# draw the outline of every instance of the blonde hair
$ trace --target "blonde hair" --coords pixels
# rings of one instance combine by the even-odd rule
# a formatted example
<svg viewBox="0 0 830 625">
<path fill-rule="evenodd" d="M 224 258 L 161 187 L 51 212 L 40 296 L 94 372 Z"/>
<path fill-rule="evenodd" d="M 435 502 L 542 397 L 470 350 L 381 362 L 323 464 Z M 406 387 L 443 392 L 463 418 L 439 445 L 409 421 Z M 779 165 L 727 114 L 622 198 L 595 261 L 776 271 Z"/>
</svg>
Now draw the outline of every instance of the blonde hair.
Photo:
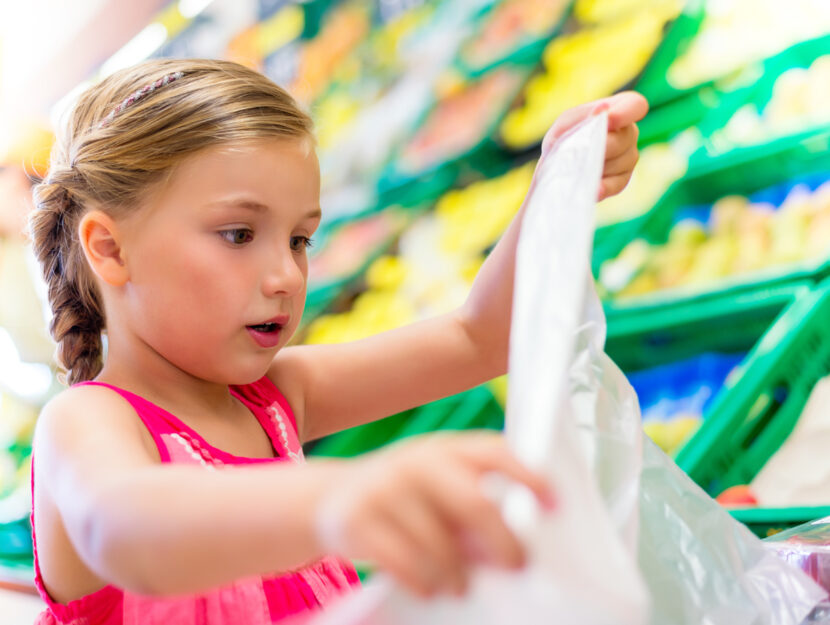
<svg viewBox="0 0 830 625">
<path fill-rule="evenodd" d="M 103 303 L 79 242 L 77 231 L 81 217 L 92 204 L 115 217 L 137 208 L 153 186 L 163 183 L 184 158 L 216 145 L 269 138 L 312 139 L 312 120 L 285 91 L 261 74 L 237 64 L 223 61 L 166 59 L 149 61 L 113 74 L 82 94 L 57 138 L 46 177 L 34 189 L 35 208 L 30 223 L 35 253 L 42 267 L 53 315 L 49 330 L 58 345 L 57 358 L 70 384 L 94 378 L 102 368 L 102 332 L 106 326 Z M 127 103 L 128 98 L 144 88 L 142 96 Z M 183 73 L 170 82 L 170 74 Z"/>
</svg>

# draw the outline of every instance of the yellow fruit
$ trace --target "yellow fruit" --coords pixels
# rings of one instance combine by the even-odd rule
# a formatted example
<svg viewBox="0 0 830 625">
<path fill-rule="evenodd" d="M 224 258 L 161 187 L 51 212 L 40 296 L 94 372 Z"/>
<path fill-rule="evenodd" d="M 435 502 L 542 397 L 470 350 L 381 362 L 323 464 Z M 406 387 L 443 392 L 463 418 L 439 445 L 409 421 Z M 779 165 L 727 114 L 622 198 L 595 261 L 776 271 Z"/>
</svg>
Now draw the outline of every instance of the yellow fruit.
<svg viewBox="0 0 830 625">
<path fill-rule="evenodd" d="M 367 270 L 366 275 L 366 281 L 368 289 L 379 290 L 391 290 L 396 289 L 402 284 L 406 277 L 409 270 L 407 263 L 397 256 L 391 256 L 385 255 L 376 259 Z"/>
<path fill-rule="evenodd" d="M 666 435 L 666 427 L 664 423 L 656 421 L 652 422 L 648 422 L 643 425 L 643 430 L 655 444 L 668 454 L 669 451 L 669 442 Z"/>
<path fill-rule="evenodd" d="M 665 24 L 680 12 L 676 2 L 661 2 L 624 18 L 553 39 L 542 55 L 546 71 L 530 80 L 525 89 L 523 105 L 507 114 L 501 128 L 501 137 L 510 147 L 523 147 L 539 141 L 551 125 L 562 112 L 579 104 L 610 95 L 631 81 L 643 68 L 662 39 Z"/>
</svg>

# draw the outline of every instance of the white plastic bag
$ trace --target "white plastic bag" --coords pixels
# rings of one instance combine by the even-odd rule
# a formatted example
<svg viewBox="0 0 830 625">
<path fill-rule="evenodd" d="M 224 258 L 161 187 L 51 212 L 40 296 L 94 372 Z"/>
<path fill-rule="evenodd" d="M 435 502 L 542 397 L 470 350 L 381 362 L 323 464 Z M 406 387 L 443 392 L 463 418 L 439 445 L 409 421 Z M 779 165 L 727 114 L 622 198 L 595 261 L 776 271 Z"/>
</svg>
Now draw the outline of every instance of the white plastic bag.
<svg viewBox="0 0 830 625">
<path fill-rule="evenodd" d="M 344 599 L 315 620 L 315 624 L 408 625 L 495 625 L 499 624 L 662 625 L 798 625 L 825 594 L 806 575 L 769 555 L 755 538 L 701 490 L 642 434 L 637 397 L 622 373 L 604 352 L 605 321 L 588 266 L 593 236 L 593 211 L 604 159 L 607 114 L 591 117 L 558 141 L 539 165 L 524 216 L 518 249 L 511 334 L 507 435 L 513 449 L 529 465 L 547 472 L 557 494 L 558 511 L 542 516 L 530 494 L 514 485 L 504 494 L 504 515 L 526 543 L 531 558 L 528 567 L 517 574 L 481 568 L 474 576 L 469 594 L 464 599 L 417 600 L 380 574 L 362 591 Z"/>
</svg>

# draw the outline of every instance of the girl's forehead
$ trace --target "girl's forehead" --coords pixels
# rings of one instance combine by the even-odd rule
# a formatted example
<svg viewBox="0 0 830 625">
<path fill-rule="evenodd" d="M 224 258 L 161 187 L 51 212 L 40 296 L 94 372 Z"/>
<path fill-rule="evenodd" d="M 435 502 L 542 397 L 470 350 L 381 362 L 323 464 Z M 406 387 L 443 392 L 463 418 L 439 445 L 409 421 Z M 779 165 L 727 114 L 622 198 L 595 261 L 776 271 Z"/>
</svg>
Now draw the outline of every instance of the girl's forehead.
<svg viewBox="0 0 830 625">
<path fill-rule="evenodd" d="M 201 151 L 185 159 L 172 174 L 162 190 L 162 194 L 177 196 L 186 195 L 195 199 L 208 199 L 212 196 L 248 192 L 264 195 L 262 201 L 289 197 L 300 203 L 319 202 L 320 168 L 311 141 L 298 139 L 272 139 L 253 142 L 221 144 Z"/>
<path fill-rule="evenodd" d="M 173 170 L 168 178 L 148 195 L 145 207 L 153 212 L 200 214 L 205 206 L 247 200 L 271 207 L 287 217 L 297 211 L 305 213 L 320 208 L 320 168 L 311 141 L 295 139 L 272 139 L 267 140 L 223 144 L 204 149 L 186 158 Z"/>
</svg>

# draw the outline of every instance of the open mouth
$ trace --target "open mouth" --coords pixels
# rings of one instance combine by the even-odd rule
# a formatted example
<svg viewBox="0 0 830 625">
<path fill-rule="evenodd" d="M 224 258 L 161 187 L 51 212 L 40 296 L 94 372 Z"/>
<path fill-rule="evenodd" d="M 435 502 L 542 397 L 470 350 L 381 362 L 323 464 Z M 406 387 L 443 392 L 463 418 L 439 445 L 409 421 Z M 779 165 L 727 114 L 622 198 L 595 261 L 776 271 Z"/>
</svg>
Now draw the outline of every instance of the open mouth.
<svg viewBox="0 0 830 625">
<path fill-rule="evenodd" d="M 263 348 L 272 348 L 278 345 L 281 339 L 281 331 L 284 325 L 273 321 L 260 324 L 250 325 L 246 326 L 246 329 L 256 344 Z"/>
<path fill-rule="evenodd" d="M 246 326 L 249 328 L 257 332 L 266 333 L 271 333 L 276 332 L 281 329 L 282 326 L 279 324 L 271 322 L 261 324 Z"/>
</svg>

